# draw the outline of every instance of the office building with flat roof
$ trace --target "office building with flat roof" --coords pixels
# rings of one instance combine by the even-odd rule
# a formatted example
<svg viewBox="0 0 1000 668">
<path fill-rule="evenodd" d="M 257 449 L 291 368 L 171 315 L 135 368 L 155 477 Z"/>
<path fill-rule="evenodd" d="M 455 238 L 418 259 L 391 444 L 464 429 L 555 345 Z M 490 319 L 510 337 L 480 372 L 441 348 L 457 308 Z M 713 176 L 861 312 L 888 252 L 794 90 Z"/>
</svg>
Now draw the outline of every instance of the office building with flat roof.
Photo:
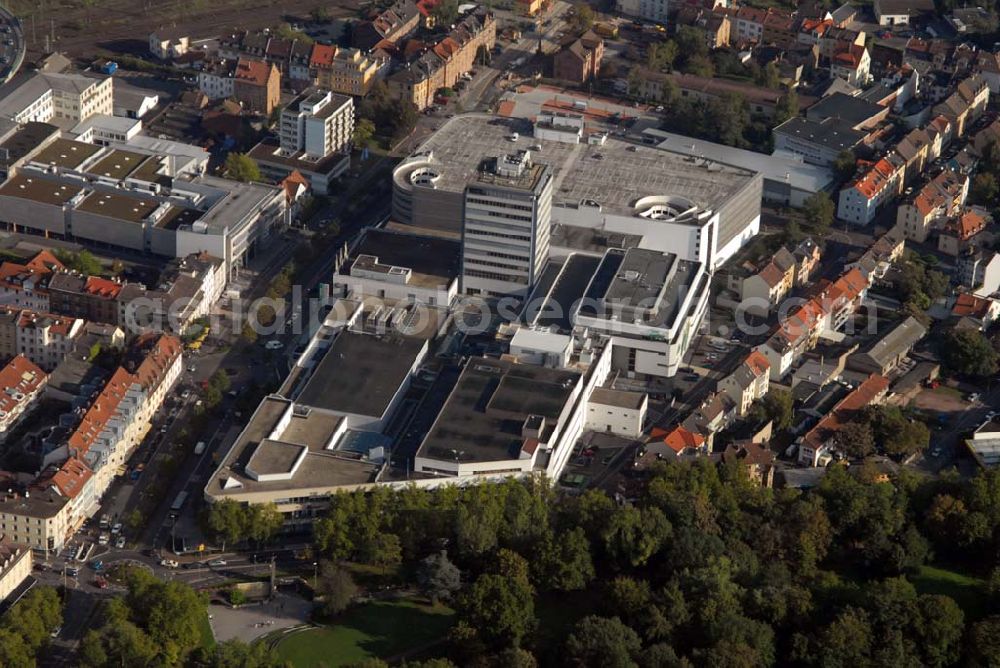
<svg viewBox="0 0 1000 668">
<path fill-rule="evenodd" d="M 202 174 L 208 156 L 203 150 L 178 152 L 173 142 L 137 142 L 104 147 L 59 137 L 25 156 L 11 177 L 0 186 L 0 224 L 7 229 L 171 257 L 181 257 L 206 252 L 224 261 L 227 272 L 241 266 L 284 220 L 285 199 L 282 189 L 257 183 L 242 183 Z"/>
<path fill-rule="evenodd" d="M 394 170 L 392 216 L 397 222 L 459 235 L 465 223 L 466 189 L 479 181 L 484 160 L 528 150 L 533 164 L 546 165 L 551 173 L 551 224 L 596 229 L 607 235 L 622 234 L 639 236 L 641 247 L 677 254 L 682 259 L 703 263 L 714 270 L 759 231 L 762 176 L 752 169 L 677 152 L 665 146 L 639 145 L 612 136 L 594 135 L 585 142 L 572 143 L 533 136 L 533 126 L 525 120 L 478 114 L 466 114 L 450 119 Z"/>
<path fill-rule="evenodd" d="M 521 150 L 514 154 L 507 154 L 483 160 L 476 177 L 465 189 L 462 236 L 462 288 L 463 294 L 490 297 L 509 295 L 525 296 L 537 280 L 548 257 L 551 219 L 553 186 L 552 171 L 547 165 L 533 162 L 530 150 Z"/>
</svg>

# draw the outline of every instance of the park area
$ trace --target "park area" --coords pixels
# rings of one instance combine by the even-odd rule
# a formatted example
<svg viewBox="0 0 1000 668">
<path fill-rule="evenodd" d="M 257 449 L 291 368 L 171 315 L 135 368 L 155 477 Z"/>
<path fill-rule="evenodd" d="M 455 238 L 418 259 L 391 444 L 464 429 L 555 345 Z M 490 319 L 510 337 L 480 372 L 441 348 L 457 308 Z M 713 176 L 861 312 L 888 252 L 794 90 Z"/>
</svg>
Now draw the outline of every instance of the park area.
<svg viewBox="0 0 1000 668">
<path fill-rule="evenodd" d="M 433 606 L 408 600 L 368 602 L 350 609 L 329 626 L 313 627 L 271 635 L 263 641 L 272 643 L 279 657 L 292 663 L 295 668 L 334 667 L 357 662 L 371 658 L 400 659 L 434 645 L 445 637 L 453 622 L 454 611 L 443 605 Z"/>
<path fill-rule="evenodd" d="M 919 594 L 929 594 L 944 595 L 952 598 L 969 618 L 977 620 L 985 616 L 988 610 L 987 592 L 987 584 L 981 579 L 963 574 L 958 572 L 930 566 L 922 566 L 916 574 L 909 578 Z"/>
</svg>

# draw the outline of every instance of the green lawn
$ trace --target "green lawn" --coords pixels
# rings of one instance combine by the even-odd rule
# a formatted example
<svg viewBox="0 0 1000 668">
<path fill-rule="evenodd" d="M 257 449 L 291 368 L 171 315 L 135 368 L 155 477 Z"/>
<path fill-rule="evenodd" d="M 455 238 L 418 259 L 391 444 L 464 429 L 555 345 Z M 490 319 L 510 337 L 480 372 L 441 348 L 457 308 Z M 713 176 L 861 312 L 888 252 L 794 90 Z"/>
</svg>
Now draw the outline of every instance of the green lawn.
<svg viewBox="0 0 1000 668">
<path fill-rule="evenodd" d="M 929 566 L 922 566 L 918 574 L 910 578 L 919 594 L 937 594 L 949 596 L 960 606 L 969 618 L 978 619 L 986 615 L 987 605 L 986 583 L 981 579 L 965 575 L 957 572 Z"/>
<path fill-rule="evenodd" d="M 277 643 L 276 650 L 280 657 L 289 661 L 297 668 L 335 667 L 373 657 L 387 658 L 424 645 L 443 637 L 452 624 L 453 610 L 442 605 L 435 607 L 408 601 L 367 603 L 347 612 L 334 625 L 293 633 Z"/>
<path fill-rule="evenodd" d="M 215 645 L 215 638 L 209 622 L 207 612 L 202 618 L 199 626 L 199 630 L 201 638 L 201 643 L 202 647 L 209 649 L 213 648 Z"/>
</svg>

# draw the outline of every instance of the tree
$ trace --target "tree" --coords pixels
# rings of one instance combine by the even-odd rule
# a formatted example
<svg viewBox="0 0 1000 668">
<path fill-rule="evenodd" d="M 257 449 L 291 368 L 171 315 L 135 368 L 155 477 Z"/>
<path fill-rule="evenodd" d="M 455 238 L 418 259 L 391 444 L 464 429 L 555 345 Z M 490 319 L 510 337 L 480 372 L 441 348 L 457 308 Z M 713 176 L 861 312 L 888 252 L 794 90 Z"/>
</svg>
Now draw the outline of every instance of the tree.
<svg viewBox="0 0 1000 668">
<path fill-rule="evenodd" d="M 856 459 L 863 459 L 875 452 L 875 442 L 871 427 L 866 421 L 853 420 L 843 425 L 836 433 L 835 440 L 837 447 L 849 456 Z"/>
<path fill-rule="evenodd" d="M 743 96 L 735 93 L 725 93 L 720 97 L 714 98 L 705 105 L 704 130 L 709 138 L 724 144 L 732 146 L 738 146 L 746 143 L 742 136 L 749 122 L 749 113 Z"/>
<path fill-rule="evenodd" d="M 83 641 L 80 653 L 83 665 L 95 668 L 102 668 L 106 666 L 132 666 L 153 665 L 159 650 L 148 634 L 131 622 L 126 621 L 115 625 L 107 624 L 99 630 L 88 632 Z"/>
<path fill-rule="evenodd" d="M 240 589 L 234 586 L 235 587 L 230 588 L 227 595 L 229 602 L 232 606 L 239 606 L 245 604 L 247 600 L 246 594 Z"/>
<path fill-rule="evenodd" d="M 702 32 L 699 29 L 692 26 L 682 25 L 677 28 L 675 38 L 678 53 L 685 59 L 689 59 L 693 57 L 707 57 L 710 53 Z"/>
<path fill-rule="evenodd" d="M 326 6 L 322 5 L 319 5 L 310 10 L 310 16 L 314 23 L 328 23 L 331 19 L 330 13 Z"/>
<path fill-rule="evenodd" d="M 836 208 L 829 195 L 824 191 L 818 191 L 806 199 L 803 203 L 803 214 L 806 220 L 814 229 L 818 234 L 824 234 L 833 222 Z"/>
<path fill-rule="evenodd" d="M 678 55 L 678 48 L 677 43 L 671 40 L 668 40 L 663 42 L 650 44 L 647 50 L 647 67 L 655 71 L 672 70 L 675 61 Z"/>
<path fill-rule="evenodd" d="M 946 596 L 929 594 L 918 597 L 918 622 L 915 630 L 924 665 L 934 668 L 955 665 L 959 657 L 960 644 L 964 629 L 964 614 L 952 598 Z"/>
<path fill-rule="evenodd" d="M 612 515 L 602 537 L 607 552 L 615 559 L 636 567 L 644 566 L 648 560 L 661 549 L 671 532 L 671 526 L 661 510 L 654 507 L 639 509 L 629 505 L 618 508 Z"/>
<path fill-rule="evenodd" d="M 0 628 L 0 665 L 10 668 L 35 668 L 35 658 L 33 649 L 26 643 L 24 637 L 17 632 L 4 628 Z"/>
<path fill-rule="evenodd" d="M 942 344 L 941 351 L 942 359 L 947 367 L 954 372 L 968 376 L 984 378 L 996 374 L 998 367 L 998 355 L 986 337 L 979 331 L 967 329 L 953 329 L 945 335 Z"/>
<path fill-rule="evenodd" d="M 459 4 L 457 0 L 444 0 L 436 5 L 432 11 L 432 15 L 434 22 L 437 26 L 448 26 L 454 22 L 458 16 L 458 12 Z"/>
<path fill-rule="evenodd" d="M 990 668 L 1000 665 L 1000 616 L 994 615 L 985 618 L 973 624 L 969 630 L 966 642 L 966 665 L 970 668 Z"/>
<path fill-rule="evenodd" d="M 402 561 L 402 554 L 400 541 L 397 535 L 390 533 L 379 532 L 369 544 L 365 560 L 367 563 L 381 567 L 384 573 L 387 569 L 398 564 Z"/>
<path fill-rule="evenodd" d="M 247 537 L 257 542 L 258 544 L 268 542 L 276 536 L 283 526 L 284 518 L 274 502 L 264 504 L 252 504 L 244 508 L 246 516 L 245 523 Z"/>
<path fill-rule="evenodd" d="M 236 639 L 218 643 L 210 650 L 203 650 L 193 663 L 199 668 L 287 668 L 288 663 L 281 659 L 268 644 L 260 642 L 249 644 Z"/>
<path fill-rule="evenodd" d="M 325 561 L 321 563 L 319 576 L 317 584 L 317 593 L 322 600 L 321 609 L 326 616 L 334 616 L 343 612 L 348 608 L 358 594 L 359 590 L 349 573 L 344 569 L 329 561 Z"/>
<path fill-rule="evenodd" d="M 575 527 L 554 538 L 549 538 L 543 542 L 537 552 L 536 562 L 538 573 L 537 578 L 542 588 L 547 590 L 572 591 L 585 588 L 595 577 L 595 569 L 592 561 L 589 542 L 583 528 Z"/>
<path fill-rule="evenodd" d="M 792 395 L 788 392 L 783 390 L 772 390 L 752 405 L 749 414 L 751 420 L 758 425 L 762 425 L 769 421 L 773 421 L 773 428 L 777 431 L 781 431 L 790 427 L 794 412 Z"/>
<path fill-rule="evenodd" d="M 252 345 L 257 342 L 258 336 L 256 330 L 250 322 L 246 322 L 243 327 L 240 334 L 241 339 L 246 343 Z"/>
<path fill-rule="evenodd" d="M 850 179 L 854 176 L 856 169 L 856 157 L 851 149 L 844 149 L 836 157 L 832 165 L 838 182 L 844 182 Z"/>
<path fill-rule="evenodd" d="M 461 572 L 448 558 L 446 552 L 442 550 L 425 558 L 421 561 L 417 571 L 416 578 L 421 591 L 435 606 L 439 600 L 449 600 L 453 594 L 461 588 Z"/>
<path fill-rule="evenodd" d="M 589 29 L 593 26 L 595 19 L 595 14 L 593 9 L 585 2 L 577 2 L 574 6 L 574 13 L 572 19 L 573 26 L 577 32 L 581 33 Z"/>
<path fill-rule="evenodd" d="M 872 406 L 863 411 L 864 419 L 868 421 L 871 427 L 876 447 L 889 456 L 904 456 L 924 450 L 928 446 L 930 433 L 926 426 L 923 422 L 904 415 L 903 411 L 898 406 Z"/>
<path fill-rule="evenodd" d="M 714 67 L 710 58 L 705 55 L 694 55 L 686 58 L 681 68 L 684 73 L 705 78 L 710 78 L 714 76 Z"/>
<path fill-rule="evenodd" d="M 240 503 L 232 499 L 224 499 L 215 503 L 210 504 L 208 510 L 206 518 L 206 525 L 209 531 L 218 539 L 223 540 L 223 552 L 227 543 L 236 543 L 246 538 L 248 528 L 246 523 L 247 517 Z"/>
<path fill-rule="evenodd" d="M 370 119 L 364 118 L 359 118 L 356 122 L 353 134 L 353 144 L 357 147 L 365 147 L 369 145 L 375 134 L 375 125 Z"/>
<path fill-rule="evenodd" d="M 566 640 L 566 651 L 570 665 L 585 667 L 590 666 L 600 666 L 604 668 L 630 668 L 636 666 L 635 660 L 641 651 L 641 640 L 634 630 L 626 626 L 618 617 L 608 618 L 591 615 L 580 620 Z"/>
<path fill-rule="evenodd" d="M 480 576 L 460 598 L 459 606 L 463 619 L 487 641 L 507 646 L 512 645 L 517 646 L 523 637 L 535 627 L 534 600 L 534 592 L 529 582 L 520 578 L 510 578 L 491 573 L 487 573 Z"/>
<path fill-rule="evenodd" d="M 760 70 L 760 74 L 757 80 L 758 85 L 774 90 L 780 88 L 781 84 L 781 80 L 779 68 L 775 61 L 770 61 Z"/>
<path fill-rule="evenodd" d="M 786 121 L 799 115 L 799 102 L 797 94 L 794 90 L 790 90 L 779 98 L 778 102 L 775 109 L 774 124 L 776 126 Z"/>
<path fill-rule="evenodd" d="M 970 198 L 974 204 L 988 205 L 992 205 L 1000 194 L 1000 187 L 995 176 L 991 173 L 985 172 L 981 172 L 975 176 L 970 189 Z"/>
<path fill-rule="evenodd" d="M 224 170 L 226 176 L 231 179 L 238 181 L 245 182 L 260 181 L 262 178 L 259 167 L 254 159 L 247 154 L 232 152 L 226 158 Z"/>
</svg>

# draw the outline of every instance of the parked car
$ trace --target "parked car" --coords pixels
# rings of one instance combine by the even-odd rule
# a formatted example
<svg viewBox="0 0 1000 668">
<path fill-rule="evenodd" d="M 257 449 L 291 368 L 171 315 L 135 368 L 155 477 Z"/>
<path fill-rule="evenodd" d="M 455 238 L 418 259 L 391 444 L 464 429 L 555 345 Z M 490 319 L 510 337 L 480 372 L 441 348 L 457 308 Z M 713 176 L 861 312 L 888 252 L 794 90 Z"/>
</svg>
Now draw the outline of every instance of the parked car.
<svg viewBox="0 0 1000 668">
<path fill-rule="evenodd" d="M 98 540 L 98 544 L 103 546 L 104 545 L 108 545 L 110 541 L 110 536 L 108 533 L 102 532 L 99 536 Z"/>
<path fill-rule="evenodd" d="M 126 540 L 124 536 L 120 534 L 115 544 L 116 548 L 118 549 L 122 549 L 124 548 L 126 544 Z"/>
<path fill-rule="evenodd" d="M 216 559 L 209 562 L 209 567 L 222 567 L 227 565 L 226 561 L 222 559 Z"/>
<path fill-rule="evenodd" d="M 163 559 L 160 561 L 160 565 L 169 568 L 178 568 L 179 564 L 176 560 L 168 559 Z"/>
<path fill-rule="evenodd" d="M 119 522 L 114 524 L 111 529 L 111 534 L 113 535 L 117 535 L 121 533 L 123 527 L 122 523 Z"/>
</svg>

